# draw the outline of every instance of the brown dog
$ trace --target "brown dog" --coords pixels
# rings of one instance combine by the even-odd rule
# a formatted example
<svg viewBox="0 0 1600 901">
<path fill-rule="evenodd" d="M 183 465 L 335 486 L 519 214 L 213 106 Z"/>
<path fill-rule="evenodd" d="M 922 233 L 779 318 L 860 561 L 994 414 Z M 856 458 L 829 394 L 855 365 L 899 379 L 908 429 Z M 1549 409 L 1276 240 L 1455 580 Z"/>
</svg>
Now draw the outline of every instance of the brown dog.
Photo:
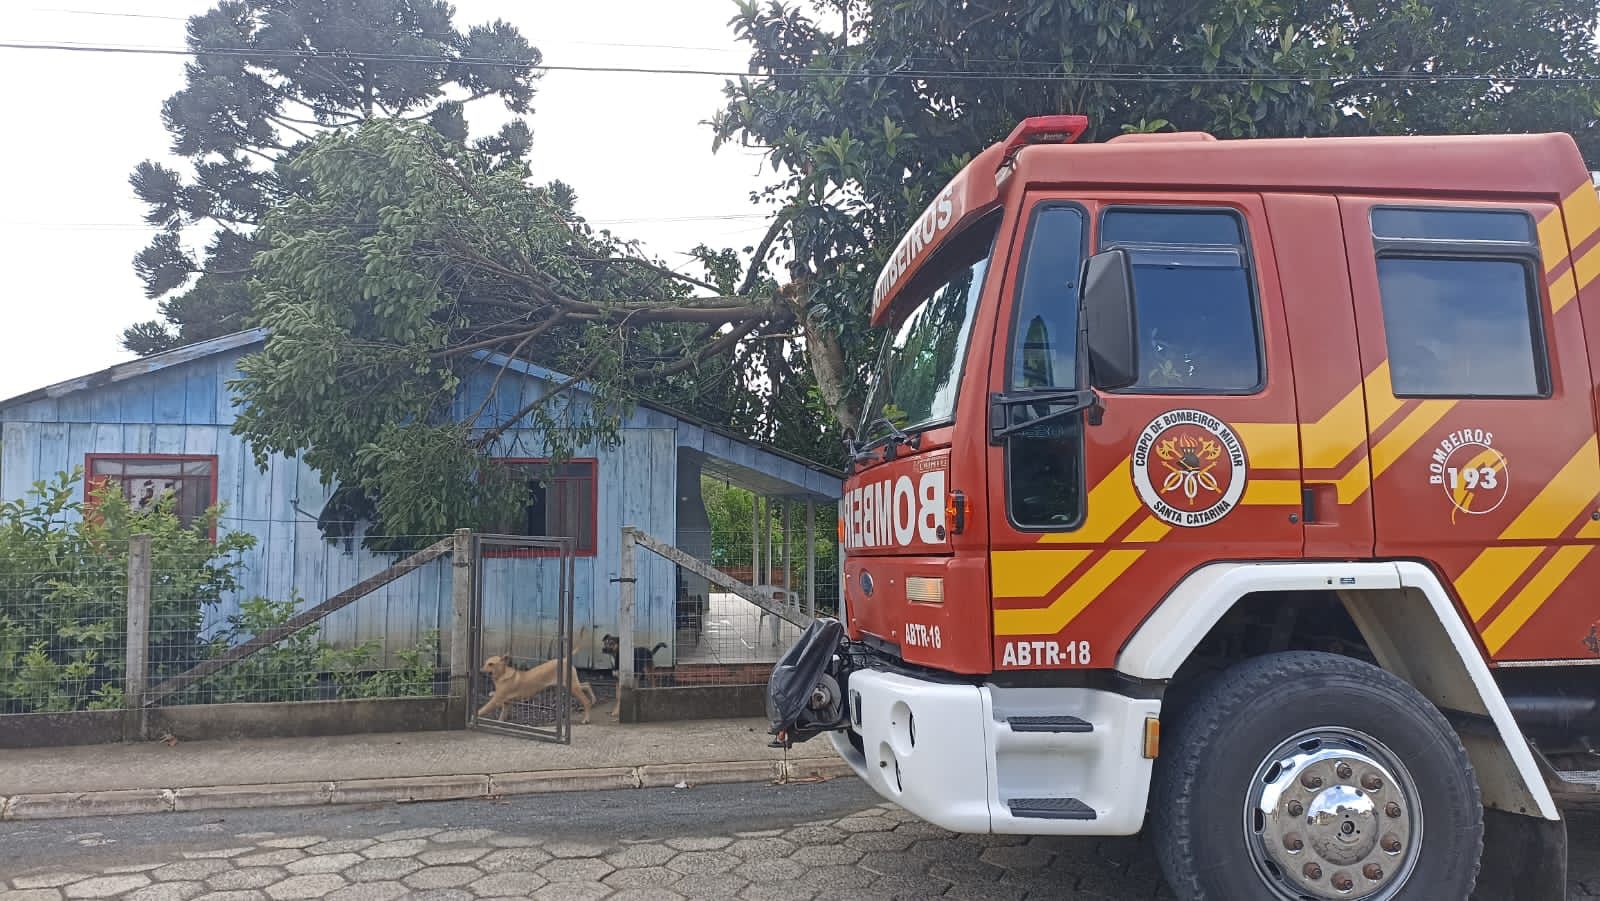
<svg viewBox="0 0 1600 901">
<path fill-rule="evenodd" d="M 503 721 L 509 703 L 534 697 L 556 684 L 558 680 L 560 660 L 556 659 L 547 660 L 528 670 L 518 670 L 507 656 L 497 655 L 487 659 L 480 670 L 492 678 L 494 685 L 493 695 L 476 715 L 483 717 L 498 707 L 497 718 Z M 590 723 L 590 708 L 596 701 L 592 688 L 579 680 L 578 673 L 568 657 L 568 681 L 570 690 L 583 709 L 582 724 Z M 584 630 L 580 630 L 573 643 L 574 653 L 580 641 Z"/>
</svg>

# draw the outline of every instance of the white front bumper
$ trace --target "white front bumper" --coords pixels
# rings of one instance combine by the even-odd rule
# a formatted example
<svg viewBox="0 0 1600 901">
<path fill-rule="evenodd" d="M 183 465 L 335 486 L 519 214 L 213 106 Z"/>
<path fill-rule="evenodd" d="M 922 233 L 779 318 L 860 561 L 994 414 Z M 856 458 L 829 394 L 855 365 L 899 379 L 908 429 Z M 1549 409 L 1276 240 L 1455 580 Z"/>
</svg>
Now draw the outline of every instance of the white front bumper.
<svg viewBox="0 0 1600 901">
<path fill-rule="evenodd" d="M 856 772 L 884 797 L 937 826 L 964 833 L 1127 835 L 1138 831 L 1143 822 L 1153 761 L 1142 756 L 1145 718 L 1158 716 L 1160 702 L 1082 688 L 1009 688 L 925 681 L 894 673 L 862 669 L 851 674 L 848 685 L 852 730 L 863 745 L 859 752 L 845 732 L 832 734 L 833 745 Z M 1008 801 L 1026 798 L 1077 798 L 1095 811 L 1094 820 L 1040 819 L 1012 816 Z M 1091 723 L 1094 731 L 1074 733 L 1013 732 L 1007 720 L 1016 716 L 1073 716 Z"/>
</svg>

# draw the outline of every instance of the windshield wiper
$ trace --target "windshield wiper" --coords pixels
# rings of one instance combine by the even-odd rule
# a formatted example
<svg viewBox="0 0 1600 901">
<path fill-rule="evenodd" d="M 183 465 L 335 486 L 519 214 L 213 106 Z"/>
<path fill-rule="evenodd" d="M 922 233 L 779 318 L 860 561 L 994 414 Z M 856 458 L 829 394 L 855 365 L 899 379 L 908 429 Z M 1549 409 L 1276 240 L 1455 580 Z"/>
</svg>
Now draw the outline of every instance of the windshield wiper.
<svg viewBox="0 0 1600 901">
<path fill-rule="evenodd" d="M 990 421 L 991 441 L 997 441 L 1009 435 L 1029 430 L 1048 422 L 1088 410 L 1090 425 L 1098 425 L 1101 408 L 1099 397 L 1093 390 L 1042 390 L 1035 390 L 991 395 L 991 412 Z M 1061 405 L 1059 409 L 1047 410 L 1024 422 L 1010 423 L 1010 410 L 1016 406 L 1039 406 L 1048 407 Z"/>
<path fill-rule="evenodd" d="M 881 425 L 885 427 L 889 433 L 884 440 L 884 450 L 883 459 L 886 461 L 894 459 L 896 448 L 903 445 L 913 450 L 919 450 L 923 433 L 909 434 L 901 429 L 886 417 L 880 417 L 872 422 L 868 428 L 872 428 Z"/>
</svg>

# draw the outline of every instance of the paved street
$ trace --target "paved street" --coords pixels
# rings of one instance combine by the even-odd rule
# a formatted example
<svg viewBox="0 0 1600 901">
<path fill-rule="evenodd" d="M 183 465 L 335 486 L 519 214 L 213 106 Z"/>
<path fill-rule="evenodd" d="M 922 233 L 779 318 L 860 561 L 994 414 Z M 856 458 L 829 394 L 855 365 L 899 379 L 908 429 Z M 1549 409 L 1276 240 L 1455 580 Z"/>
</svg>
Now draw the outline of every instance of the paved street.
<svg viewBox="0 0 1600 901">
<path fill-rule="evenodd" d="M 778 899 L 840 898 L 1096 899 L 1118 901 L 1165 897 L 1148 845 L 1137 839 L 1077 840 L 952 836 L 885 806 L 851 779 L 816 785 L 741 786 L 529 796 L 501 801 L 148 816 L 0 824 L 0 890 L 0 901 L 88 898 L 272 901 L 313 898 L 354 899 L 529 897 L 566 900 L 699 898 Z M 1600 819 L 1575 822 L 1573 896 L 1600 891 Z"/>
</svg>

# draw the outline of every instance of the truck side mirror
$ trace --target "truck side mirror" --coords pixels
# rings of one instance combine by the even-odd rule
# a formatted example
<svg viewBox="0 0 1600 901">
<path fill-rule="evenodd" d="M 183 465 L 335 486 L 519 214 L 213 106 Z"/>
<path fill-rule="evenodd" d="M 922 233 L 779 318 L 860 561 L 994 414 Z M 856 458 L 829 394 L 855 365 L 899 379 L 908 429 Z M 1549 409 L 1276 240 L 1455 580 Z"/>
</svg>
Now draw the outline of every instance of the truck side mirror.
<svg viewBox="0 0 1600 901">
<path fill-rule="evenodd" d="M 1138 380 L 1137 315 L 1134 300 L 1133 270 L 1128 253 L 1119 247 L 1090 256 L 1085 266 L 1081 303 L 1091 386 L 1103 390 L 1117 390 L 1135 384 Z"/>
</svg>

